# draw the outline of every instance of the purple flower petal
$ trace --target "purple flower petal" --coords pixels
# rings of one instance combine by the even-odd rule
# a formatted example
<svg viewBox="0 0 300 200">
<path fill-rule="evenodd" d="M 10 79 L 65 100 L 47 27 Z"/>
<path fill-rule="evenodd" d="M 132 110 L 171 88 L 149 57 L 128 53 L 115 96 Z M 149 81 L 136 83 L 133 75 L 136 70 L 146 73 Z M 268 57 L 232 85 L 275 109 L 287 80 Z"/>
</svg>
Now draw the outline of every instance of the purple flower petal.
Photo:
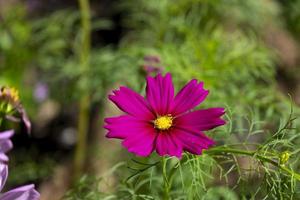
<svg viewBox="0 0 300 200">
<path fill-rule="evenodd" d="M 4 152 L 5 153 L 12 149 L 13 145 L 11 141 L 9 140 L 0 140 L 0 152 Z"/>
<path fill-rule="evenodd" d="M 8 168 L 6 164 L 0 163 L 0 192 L 1 192 L 6 182 L 8 175 Z M 0 199 L 1 200 L 1 197 Z"/>
<path fill-rule="evenodd" d="M 177 115 L 184 113 L 200 104 L 203 100 L 204 101 L 209 92 L 203 88 L 203 82 L 198 83 L 197 80 L 192 80 L 184 87 L 183 87 L 175 97 L 172 107 L 172 109 L 171 113 L 176 116 Z"/>
<path fill-rule="evenodd" d="M 18 111 L 21 115 L 22 120 L 24 123 L 26 127 L 28 133 L 31 133 L 31 123 L 27 114 L 25 110 L 22 105 L 19 105 L 17 108 Z"/>
<path fill-rule="evenodd" d="M 7 155 L 3 153 L 0 153 L 0 161 L 1 163 L 5 163 L 9 161 L 9 159 Z"/>
<path fill-rule="evenodd" d="M 23 186 L 12 190 L 0 195 L 0 200 L 38 200 L 40 196 L 38 192 L 34 189 L 34 185 L 26 185 L 28 186 Z M 1 192 L 6 182 L 8 175 L 8 168 L 6 164 L 0 163 L 0 192 Z"/>
<path fill-rule="evenodd" d="M 224 108 L 211 108 L 209 109 L 199 110 L 182 115 L 176 118 L 174 123 L 176 127 L 186 128 L 190 129 L 191 128 L 195 130 L 202 131 L 209 130 L 214 128 L 225 124 L 226 122 L 220 117 L 225 114 Z"/>
<path fill-rule="evenodd" d="M 147 84 L 146 93 L 147 99 L 153 110 L 155 110 L 158 115 L 163 115 L 170 114 L 170 107 L 172 102 L 174 98 L 174 87 L 172 81 L 172 79 L 170 73 L 167 73 L 165 77 L 162 77 L 161 74 L 157 75 L 155 78 L 148 76 L 147 79 Z"/>
<path fill-rule="evenodd" d="M 34 189 L 34 185 L 32 184 L 30 185 L 28 185 L 17 188 L 9 191 L 0 196 L 0 200 L 37 200 L 40 198 L 40 194 Z"/>
<path fill-rule="evenodd" d="M 10 139 L 13 136 L 14 132 L 13 130 L 10 130 L 2 132 L 0 134 L 0 162 L 6 162 L 8 161 L 8 157 L 4 154 L 6 153 L 10 150 L 12 149 L 13 145 Z"/>
<path fill-rule="evenodd" d="M 154 118 L 154 115 L 145 99 L 140 95 L 128 88 L 124 87 L 120 87 L 120 89 L 115 91 L 114 90 L 114 95 L 109 95 L 109 99 L 115 103 L 121 110 L 133 116 L 147 120 L 148 119 L 149 120 Z"/>
<path fill-rule="evenodd" d="M 7 140 L 11 138 L 14 134 L 14 131 L 12 130 L 8 130 L 6 131 L 0 132 L 0 141 L 3 140 Z"/>
</svg>

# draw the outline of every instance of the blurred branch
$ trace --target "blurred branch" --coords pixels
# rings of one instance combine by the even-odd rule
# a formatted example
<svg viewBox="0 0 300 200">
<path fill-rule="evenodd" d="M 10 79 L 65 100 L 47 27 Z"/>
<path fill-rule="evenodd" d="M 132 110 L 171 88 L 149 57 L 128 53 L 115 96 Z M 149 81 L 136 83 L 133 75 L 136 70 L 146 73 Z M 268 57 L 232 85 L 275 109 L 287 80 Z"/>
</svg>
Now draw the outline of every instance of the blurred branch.
<svg viewBox="0 0 300 200">
<path fill-rule="evenodd" d="M 83 171 L 85 161 L 86 157 L 86 149 L 87 137 L 89 126 L 89 114 L 90 96 L 89 91 L 87 86 L 88 80 L 87 73 L 89 68 L 90 56 L 90 45 L 91 25 L 91 21 L 89 0 L 78 0 L 80 8 L 81 18 L 81 44 L 79 45 L 80 55 L 79 54 L 80 60 L 80 65 L 82 72 L 81 83 L 84 83 L 80 87 L 81 92 L 82 96 L 80 100 L 79 110 L 78 127 L 77 144 L 75 152 L 74 169 L 74 177 L 75 179 L 79 178 Z"/>
</svg>

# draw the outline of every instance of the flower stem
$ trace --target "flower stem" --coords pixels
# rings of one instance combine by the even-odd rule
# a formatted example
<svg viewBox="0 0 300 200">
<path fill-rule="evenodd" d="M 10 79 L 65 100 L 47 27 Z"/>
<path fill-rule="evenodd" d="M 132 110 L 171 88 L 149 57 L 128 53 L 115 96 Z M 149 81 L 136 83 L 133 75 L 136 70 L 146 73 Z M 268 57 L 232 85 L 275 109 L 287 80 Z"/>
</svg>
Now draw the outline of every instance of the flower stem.
<svg viewBox="0 0 300 200">
<path fill-rule="evenodd" d="M 213 155 L 221 155 L 227 153 L 242 155 L 244 155 L 254 157 L 258 159 L 263 162 L 266 162 L 282 170 L 293 177 L 297 180 L 300 181 L 300 174 L 295 172 L 289 168 L 285 166 L 280 164 L 280 163 L 275 161 L 269 157 L 268 157 L 264 155 L 260 155 L 257 151 L 250 151 L 232 148 L 224 147 L 215 147 L 217 148 L 212 148 L 207 150 L 203 152 L 204 154 Z"/>
<path fill-rule="evenodd" d="M 80 53 L 79 57 L 80 61 L 80 70 L 82 71 L 81 84 L 79 89 L 81 90 L 81 98 L 79 104 L 79 112 L 77 138 L 77 144 L 75 152 L 74 165 L 74 178 L 76 179 L 80 177 L 83 171 L 85 160 L 86 159 L 87 137 L 89 125 L 89 114 L 90 96 L 88 88 L 89 87 L 87 73 L 89 69 L 90 51 L 90 44 L 91 26 L 90 7 L 89 0 L 78 0 L 81 16 L 81 34 Z"/>
<path fill-rule="evenodd" d="M 167 167 L 167 161 L 165 157 L 162 157 L 162 169 L 164 184 L 164 200 L 169 200 L 170 198 L 169 192 L 170 188 L 169 181 L 168 182 Z"/>
</svg>

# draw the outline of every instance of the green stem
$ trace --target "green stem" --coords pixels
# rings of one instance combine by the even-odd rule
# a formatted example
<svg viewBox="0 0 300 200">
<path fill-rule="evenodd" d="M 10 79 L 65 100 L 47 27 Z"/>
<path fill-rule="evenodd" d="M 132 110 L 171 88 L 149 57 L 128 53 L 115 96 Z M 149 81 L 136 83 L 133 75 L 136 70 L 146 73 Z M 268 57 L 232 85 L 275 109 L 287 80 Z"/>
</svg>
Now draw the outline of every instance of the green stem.
<svg viewBox="0 0 300 200">
<path fill-rule="evenodd" d="M 262 162 L 266 162 L 271 164 L 276 167 L 284 171 L 288 174 L 295 178 L 296 180 L 300 181 L 300 174 L 295 172 L 287 167 L 283 165 L 280 164 L 272 159 L 268 157 L 263 155 L 257 154 L 257 151 L 250 151 L 237 149 L 225 147 L 217 147 L 215 148 L 209 149 L 203 152 L 204 154 L 213 155 L 221 155 L 225 153 L 228 153 L 241 155 L 245 155 L 249 156 L 254 157 L 262 161 Z"/>
<path fill-rule="evenodd" d="M 167 161 L 165 157 L 162 157 L 162 169 L 164 184 L 164 200 L 169 200 L 170 198 L 169 192 L 170 188 L 170 187 L 167 174 Z"/>
<path fill-rule="evenodd" d="M 89 116 L 90 96 L 88 88 L 88 80 L 87 73 L 89 69 L 90 51 L 90 44 L 91 26 L 90 7 L 89 0 L 78 0 L 81 16 L 81 37 L 80 53 L 79 57 L 80 61 L 80 67 L 82 72 L 81 83 L 83 83 L 80 88 L 82 95 L 79 104 L 78 130 L 77 140 L 77 144 L 75 152 L 74 165 L 74 178 L 76 179 L 80 177 L 83 171 L 84 165 L 86 159 L 87 137 L 89 126 Z"/>
</svg>

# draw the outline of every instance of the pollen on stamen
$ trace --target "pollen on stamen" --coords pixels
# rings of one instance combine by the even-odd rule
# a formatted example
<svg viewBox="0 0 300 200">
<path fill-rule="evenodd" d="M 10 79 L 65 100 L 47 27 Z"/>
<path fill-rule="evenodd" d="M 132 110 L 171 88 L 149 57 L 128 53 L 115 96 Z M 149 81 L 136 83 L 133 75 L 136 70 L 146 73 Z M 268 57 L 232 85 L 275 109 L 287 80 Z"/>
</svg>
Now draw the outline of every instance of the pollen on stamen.
<svg viewBox="0 0 300 200">
<path fill-rule="evenodd" d="M 166 115 L 164 116 L 160 116 L 156 119 L 154 121 L 154 127 L 160 130 L 168 130 L 173 124 L 173 117 L 170 115 Z"/>
<path fill-rule="evenodd" d="M 5 98 L 12 103 L 16 103 L 20 100 L 19 97 L 19 93 L 17 89 L 12 87 L 8 88 L 10 87 L 2 87 L 0 91 L 0 96 L 1 98 Z"/>
</svg>

